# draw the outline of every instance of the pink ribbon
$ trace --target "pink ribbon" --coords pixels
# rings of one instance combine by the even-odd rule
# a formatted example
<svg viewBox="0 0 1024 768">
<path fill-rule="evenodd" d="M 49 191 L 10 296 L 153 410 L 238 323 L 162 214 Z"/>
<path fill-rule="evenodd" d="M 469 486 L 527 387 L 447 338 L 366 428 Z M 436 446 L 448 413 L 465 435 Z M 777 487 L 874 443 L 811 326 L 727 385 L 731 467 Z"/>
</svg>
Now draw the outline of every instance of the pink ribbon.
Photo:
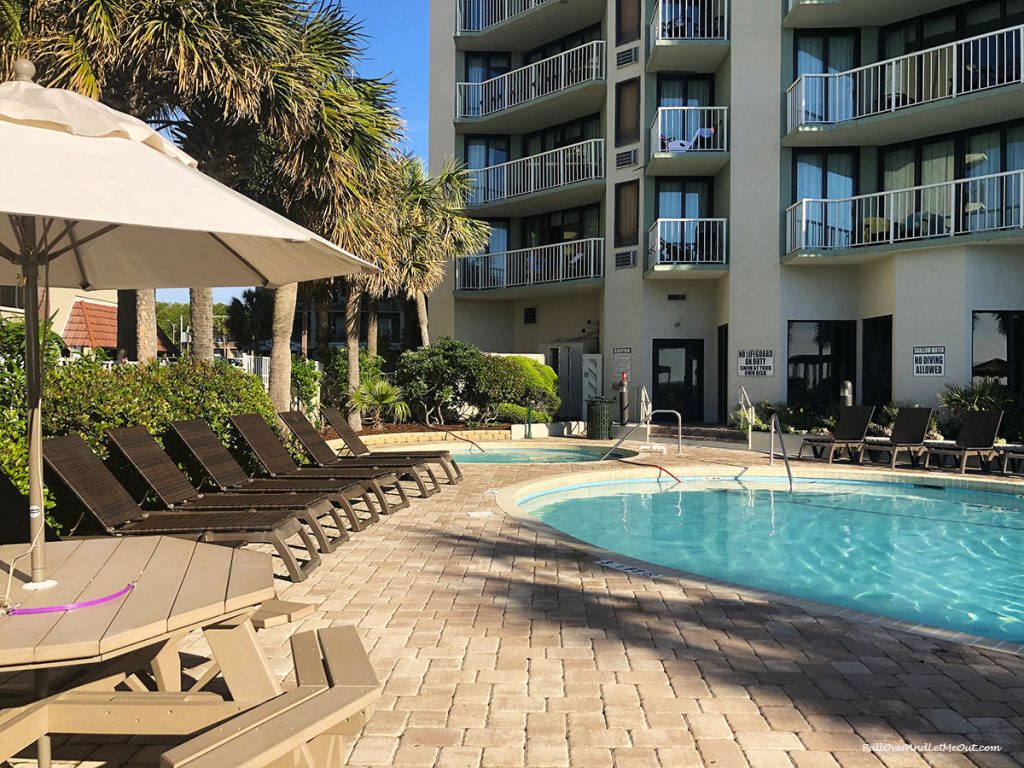
<svg viewBox="0 0 1024 768">
<path fill-rule="evenodd" d="M 96 606 L 115 600 L 131 592 L 135 585 L 134 581 L 122 589 L 112 594 L 91 600 L 55 606 L 46 606 L 27 608 L 16 607 L 9 610 L 7 615 L 31 615 L 64 612 Z"/>
</svg>

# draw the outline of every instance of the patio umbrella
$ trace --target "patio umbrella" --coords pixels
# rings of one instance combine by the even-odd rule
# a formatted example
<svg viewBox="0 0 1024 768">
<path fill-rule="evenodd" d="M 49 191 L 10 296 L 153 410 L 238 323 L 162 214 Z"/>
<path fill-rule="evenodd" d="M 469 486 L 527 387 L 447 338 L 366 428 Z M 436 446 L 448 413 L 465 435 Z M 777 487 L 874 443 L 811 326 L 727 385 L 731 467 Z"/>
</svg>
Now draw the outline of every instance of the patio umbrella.
<svg viewBox="0 0 1024 768">
<path fill-rule="evenodd" d="M 376 271 L 376 267 L 197 171 L 195 161 L 143 122 L 73 92 L 44 88 L 32 82 L 36 68 L 22 59 L 15 66 L 16 81 L 0 84 L 0 285 L 22 282 L 25 291 L 26 369 L 28 402 L 29 498 L 33 585 L 47 585 L 41 540 L 44 526 L 40 411 L 41 391 L 38 290 L 41 270 L 47 285 L 88 289 L 124 289 L 256 285 L 269 286 L 354 273 Z"/>
<path fill-rule="evenodd" d="M 1006 360 L 998 357 L 975 365 L 972 370 L 972 376 L 976 377 L 993 378 L 1006 378 L 1009 374 L 1009 367 Z"/>
</svg>

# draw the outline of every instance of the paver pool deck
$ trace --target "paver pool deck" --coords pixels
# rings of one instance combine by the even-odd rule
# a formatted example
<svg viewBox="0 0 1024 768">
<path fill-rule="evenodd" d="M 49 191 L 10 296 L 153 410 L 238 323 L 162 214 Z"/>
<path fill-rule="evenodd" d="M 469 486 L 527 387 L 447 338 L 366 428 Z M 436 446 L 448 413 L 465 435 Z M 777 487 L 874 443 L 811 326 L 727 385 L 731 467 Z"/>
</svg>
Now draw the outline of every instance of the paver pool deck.
<svg viewBox="0 0 1024 768">
<path fill-rule="evenodd" d="M 288 638 L 293 632 L 338 623 L 356 625 L 385 688 L 375 713 L 358 738 L 336 742 L 332 766 L 542 767 L 619 768 L 709 766 L 719 767 L 1017 766 L 1024 762 L 1024 658 L 801 609 L 791 604 L 670 575 L 651 580 L 599 566 L 592 552 L 500 511 L 494 490 L 555 475 L 621 469 L 622 465 L 464 465 L 464 483 L 423 500 L 354 536 L 302 584 L 278 583 L 283 598 L 317 603 L 318 611 L 306 621 L 264 631 L 258 635 L 282 675 L 291 667 Z M 82 766 L 134 765 L 160 752 L 158 745 L 88 744 L 72 740 L 54 753 Z M 651 459 L 712 469 L 764 466 L 767 457 L 742 451 L 687 446 L 684 463 L 670 456 Z M 913 747 L 973 745 L 1002 748 L 1001 752 L 916 751 Z"/>
</svg>

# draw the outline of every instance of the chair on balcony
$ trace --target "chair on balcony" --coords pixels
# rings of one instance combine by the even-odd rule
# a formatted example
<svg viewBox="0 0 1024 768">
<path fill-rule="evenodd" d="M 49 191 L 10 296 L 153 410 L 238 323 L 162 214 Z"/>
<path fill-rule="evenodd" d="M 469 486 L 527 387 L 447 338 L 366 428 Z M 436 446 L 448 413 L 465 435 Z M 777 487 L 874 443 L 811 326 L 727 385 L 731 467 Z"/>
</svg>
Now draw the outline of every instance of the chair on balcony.
<svg viewBox="0 0 1024 768">
<path fill-rule="evenodd" d="M 677 139 L 673 137 L 661 136 L 662 151 L 672 153 L 676 152 L 685 153 L 692 149 L 703 150 L 709 150 L 718 149 L 715 145 L 716 127 L 705 127 L 696 129 L 690 141 Z"/>
</svg>

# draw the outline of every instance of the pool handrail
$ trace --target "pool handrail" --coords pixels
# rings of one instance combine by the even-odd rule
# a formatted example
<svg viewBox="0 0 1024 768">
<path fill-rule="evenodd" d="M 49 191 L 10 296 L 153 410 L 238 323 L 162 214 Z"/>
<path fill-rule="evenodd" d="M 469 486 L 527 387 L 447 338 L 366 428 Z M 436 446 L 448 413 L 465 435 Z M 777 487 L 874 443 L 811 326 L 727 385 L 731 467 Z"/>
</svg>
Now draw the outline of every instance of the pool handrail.
<svg viewBox="0 0 1024 768">
<path fill-rule="evenodd" d="M 769 465 L 774 467 L 775 455 L 775 437 L 776 431 L 778 431 L 781 450 L 784 461 L 789 483 L 790 494 L 794 492 L 794 485 L 793 476 L 789 459 L 782 435 L 783 435 L 781 424 L 777 413 L 773 413 L 770 422 L 770 438 Z"/>
</svg>

